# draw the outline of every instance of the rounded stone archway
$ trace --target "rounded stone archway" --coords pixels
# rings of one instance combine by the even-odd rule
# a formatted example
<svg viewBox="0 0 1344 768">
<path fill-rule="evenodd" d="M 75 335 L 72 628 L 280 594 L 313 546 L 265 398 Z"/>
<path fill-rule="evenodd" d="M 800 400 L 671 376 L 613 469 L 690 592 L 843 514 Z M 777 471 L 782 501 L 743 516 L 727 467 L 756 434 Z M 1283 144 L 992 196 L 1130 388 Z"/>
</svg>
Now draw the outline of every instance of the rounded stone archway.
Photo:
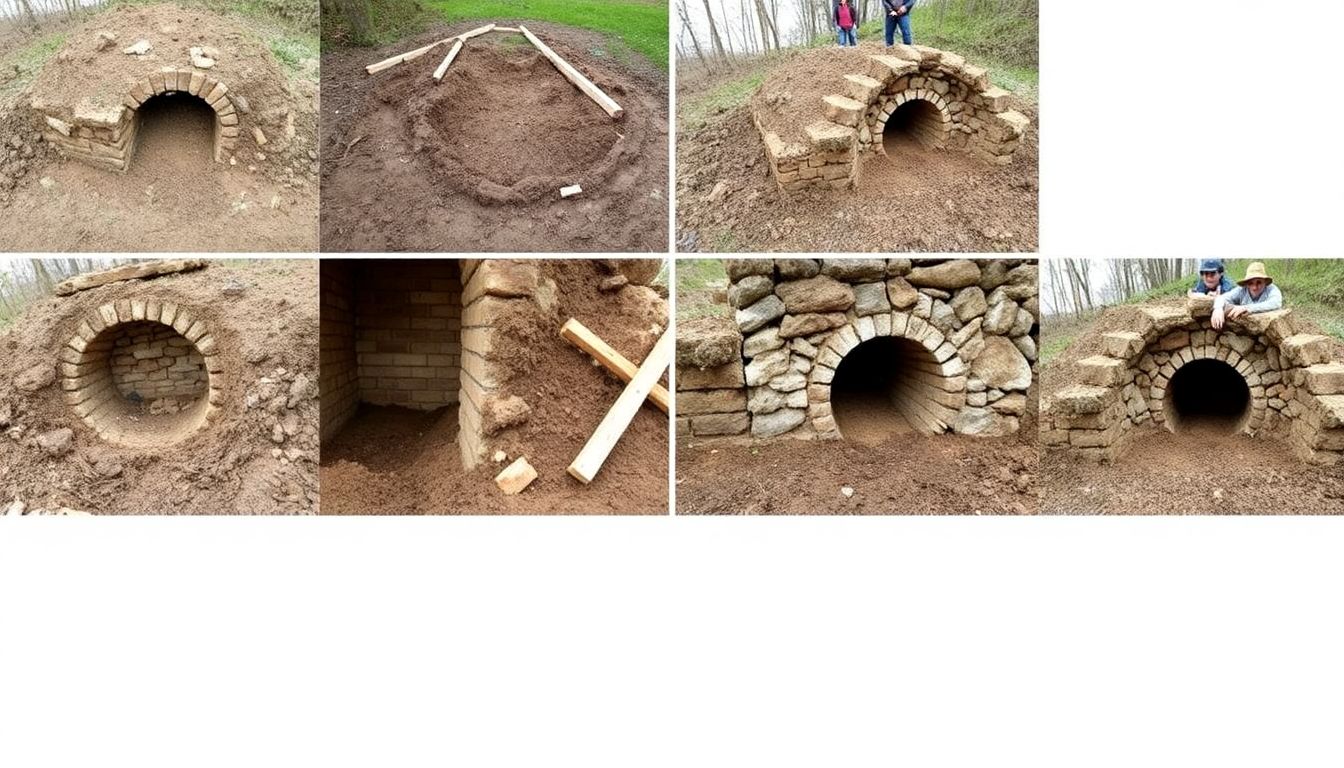
<svg viewBox="0 0 1344 768">
<path fill-rule="evenodd" d="M 155 300 L 127 299 L 104 305 L 86 317 L 60 353 L 61 386 L 67 403 L 78 417 L 102 439 L 124 448 L 149 449 L 168 447 L 195 434 L 213 418 L 223 400 L 223 370 L 217 342 L 205 323 L 184 307 Z"/>
<path fill-rule="evenodd" d="M 945 146 L 952 126 L 951 116 L 942 97 L 935 92 L 907 90 L 896 95 L 887 107 L 880 112 L 875 122 L 875 130 L 882 137 L 880 142 L 875 142 L 878 151 L 883 154 L 899 142 L 912 140 L 923 148 L 941 148 Z"/>
<path fill-rule="evenodd" d="M 1169 430 L 1179 432 L 1194 428 L 1208 428 L 1216 431 L 1234 433 L 1246 429 L 1255 430 L 1260 424 L 1251 424 L 1252 415 L 1250 386 L 1242 375 L 1224 361 L 1209 358 L 1192 360 L 1178 368 L 1168 381 L 1162 403 L 1164 420 Z M 1261 421 L 1264 411 L 1260 410 Z"/>
</svg>

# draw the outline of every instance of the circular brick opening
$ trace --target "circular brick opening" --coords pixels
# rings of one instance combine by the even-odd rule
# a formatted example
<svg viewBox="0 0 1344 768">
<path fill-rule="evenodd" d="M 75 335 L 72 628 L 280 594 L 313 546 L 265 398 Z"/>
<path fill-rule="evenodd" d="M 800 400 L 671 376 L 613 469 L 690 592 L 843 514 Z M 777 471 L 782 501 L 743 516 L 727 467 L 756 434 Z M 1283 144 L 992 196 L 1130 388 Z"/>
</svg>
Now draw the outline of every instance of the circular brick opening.
<svg viewBox="0 0 1344 768">
<path fill-rule="evenodd" d="M 160 169 L 199 170 L 210 166 L 215 152 L 217 118 L 215 111 L 202 98 L 181 92 L 168 92 L 153 97 L 142 104 L 138 111 L 139 126 L 137 144 L 137 157 Z"/>
<path fill-rule="evenodd" d="M 935 103 L 922 99 L 911 99 L 897 106 L 886 121 L 883 130 L 883 147 L 888 152 L 893 152 L 901 147 L 912 143 L 928 148 L 940 146 L 944 138 L 944 124 L 942 112 Z"/>
<path fill-rule="evenodd" d="M 124 301 L 104 306 L 81 325 L 79 332 L 61 352 L 62 388 L 73 411 L 104 440 L 123 447 L 150 448 L 170 446 L 196 433 L 207 421 L 220 397 L 215 342 L 203 324 L 174 306 L 156 302 Z M 149 310 L 161 320 L 148 320 Z"/>
<path fill-rule="evenodd" d="M 1240 431 L 1249 421 L 1251 414 L 1251 394 L 1245 379 L 1230 365 L 1218 359 L 1196 359 L 1179 368 L 1169 380 L 1164 397 L 1164 416 L 1172 432 L 1201 427 L 1232 433 Z"/>
<path fill-rule="evenodd" d="M 893 435 L 923 431 L 931 415 L 924 406 L 941 391 L 930 382 L 937 376 L 937 363 L 931 354 L 919 343 L 901 337 L 877 337 L 859 344 L 842 359 L 831 383 L 830 401 L 837 428 L 843 438 L 867 444 L 876 444 Z"/>
</svg>

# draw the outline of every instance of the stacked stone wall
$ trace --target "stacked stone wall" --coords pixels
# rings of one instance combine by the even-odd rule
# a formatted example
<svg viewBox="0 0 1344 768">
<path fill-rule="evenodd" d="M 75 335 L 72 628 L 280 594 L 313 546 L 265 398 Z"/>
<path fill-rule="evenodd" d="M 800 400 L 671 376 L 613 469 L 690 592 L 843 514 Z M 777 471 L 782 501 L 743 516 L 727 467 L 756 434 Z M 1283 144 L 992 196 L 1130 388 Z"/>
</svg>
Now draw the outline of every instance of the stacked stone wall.
<svg viewBox="0 0 1344 768">
<path fill-rule="evenodd" d="M 110 373 L 114 384 L 123 397 L 142 401 L 152 413 L 175 412 L 189 405 L 205 394 L 208 384 L 208 377 L 202 357 L 191 342 L 171 328 L 160 323 L 136 322 L 118 327 L 109 358 Z"/>
<path fill-rule="evenodd" d="M 320 326 L 320 375 L 321 409 L 320 440 L 325 441 L 338 432 L 355 413 L 360 399 L 354 310 L 355 304 L 352 262 L 341 260 L 324 260 L 321 264 Z"/>
</svg>

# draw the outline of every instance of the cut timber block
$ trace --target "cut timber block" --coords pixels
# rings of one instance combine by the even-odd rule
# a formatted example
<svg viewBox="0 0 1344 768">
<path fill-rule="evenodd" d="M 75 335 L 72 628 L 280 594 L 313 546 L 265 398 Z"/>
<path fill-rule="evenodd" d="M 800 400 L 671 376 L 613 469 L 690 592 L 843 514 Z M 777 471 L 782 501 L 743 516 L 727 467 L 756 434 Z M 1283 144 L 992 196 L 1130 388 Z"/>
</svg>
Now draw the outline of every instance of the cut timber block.
<svg viewBox="0 0 1344 768">
<path fill-rule="evenodd" d="M 499 473 L 494 479 L 498 487 L 507 495 L 515 495 L 520 493 L 538 477 L 536 470 L 524 457 L 520 457 Z"/>
<path fill-rule="evenodd" d="M 58 296 L 67 296 L 77 292 L 120 281 L 149 278 L 157 276 L 196 270 L 207 266 L 207 261 L 198 259 L 179 259 L 152 261 L 121 266 L 106 270 L 78 275 L 57 284 L 53 292 Z"/>
<path fill-rule="evenodd" d="M 649 394 L 671 362 L 675 343 L 674 331 L 670 328 L 662 335 L 625 389 L 603 419 L 567 471 L 575 478 L 586 484 L 592 481 Z"/>
<path fill-rule="evenodd" d="M 609 371 L 626 383 L 630 382 L 638 370 L 637 366 L 619 353 L 576 319 L 572 318 L 561 327 L 561 337 L 590 355 Z M 662 412 L 667 413 L 669 409 L 669 394 L 665 387 L 655 384 L 650 393 L 649 398 Z"/>
<path fill-rule="evenodd" d="M 433 75 L 435 81 L 440 81 L 445 74 L 449 66 L 465 44 L 459 39 L 455 41 L 453 46 L 443 61 L 435 71 Z"/>
<path fill-rule="evenodd" d="M 561 74 L 598 104 L 614 119 L 620 120 L 624 114 L 624 110 L 614 101 L 576 69 L 559 56 L 534 35 L 526 27 L 520 26 L 519 31 L 559 70 Z"/>
<path fill-rule="evenodd" d="M 581 185 L 572 185 L 570 186 L 562 187 L 560 190 L 560 196 L 563 198 L 567 198 L 578 194 L 582 192 Z"/>
</svg>

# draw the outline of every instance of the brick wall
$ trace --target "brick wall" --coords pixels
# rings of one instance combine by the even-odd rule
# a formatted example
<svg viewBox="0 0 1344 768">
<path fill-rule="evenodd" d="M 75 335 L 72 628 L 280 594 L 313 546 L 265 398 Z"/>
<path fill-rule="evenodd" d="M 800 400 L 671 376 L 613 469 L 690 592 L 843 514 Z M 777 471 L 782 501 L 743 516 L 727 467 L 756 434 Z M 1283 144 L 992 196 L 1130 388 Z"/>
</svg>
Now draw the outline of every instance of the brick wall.
<svg viewBox="0 0 1344 768">
<path fill-rule="evenodd" d="M 190 341 L 170 327 L 159 323 L 135 322 L 118 327 L 109 359 L 109 368 L 114 385 L 124 398 L 139 397 L 149 408 L 151 413 L 179 411 L 207 393 L 208 379 L 203 358 Z"/>
<path fill-rule="evenodd" d="M 324 441 L 336 433 L 355 412 L 359 401 L 357 362 L 355 347 L 354 300 L 354 285 L 351 272 L 355 262 L 343 260 L 324 260 L 320 266 L 321 295 L 320 300 L 320 438 Z"/>
</svg>

